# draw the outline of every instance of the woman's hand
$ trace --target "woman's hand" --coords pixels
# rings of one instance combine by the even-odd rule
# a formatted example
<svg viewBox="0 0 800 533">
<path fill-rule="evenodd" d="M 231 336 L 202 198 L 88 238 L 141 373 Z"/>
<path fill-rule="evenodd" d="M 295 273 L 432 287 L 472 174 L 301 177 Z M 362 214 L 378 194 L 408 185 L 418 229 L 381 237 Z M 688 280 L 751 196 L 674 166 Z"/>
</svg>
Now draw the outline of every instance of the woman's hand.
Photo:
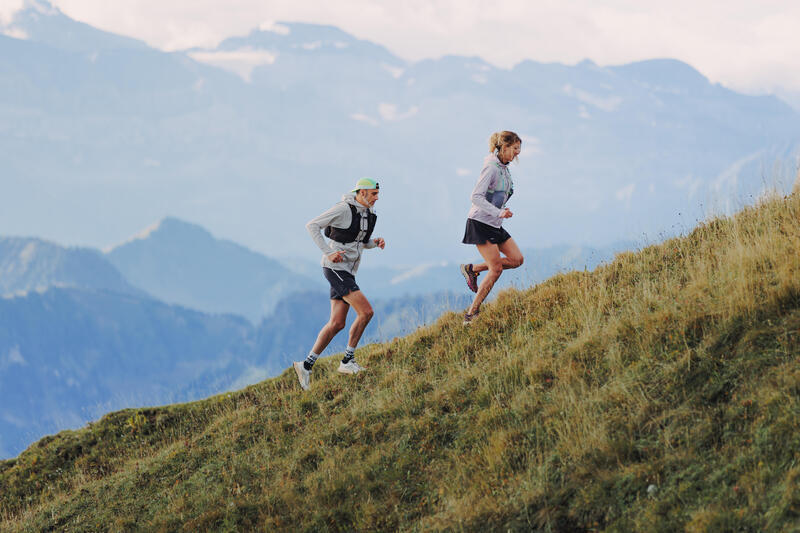
<svg viewBox="0 0 800 533">
<path fill-rule="evenodd" d="M 342 261 L 344 257 L 344 252 L 340 251 L 337 251 L 327 256 L 328 260 L 334 263 L 337 263 Z"/>
<path fill-rule="evenodd" d="M 514 215 L 513 214 L 509 209 L 505 208 L 503 209 L 502 209 L 499 216 L 501 217 L 499 218 L 510 218 Z"/>
</svg>

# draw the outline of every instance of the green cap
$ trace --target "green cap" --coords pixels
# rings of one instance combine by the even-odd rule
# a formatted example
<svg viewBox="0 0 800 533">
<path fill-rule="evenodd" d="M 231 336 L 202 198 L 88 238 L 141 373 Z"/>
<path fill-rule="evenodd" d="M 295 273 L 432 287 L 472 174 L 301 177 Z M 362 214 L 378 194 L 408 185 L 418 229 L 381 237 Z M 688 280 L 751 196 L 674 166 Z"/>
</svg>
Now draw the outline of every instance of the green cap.
<svg viewBox="0 0 800 533">
<path fill-rule="evenodd" d="M 356 192 L 361 189 L 379 189 L 379 185 L 377 181 L 371 178 L 360 178 L 357 182 L 354 189 L 350 192 Z"/>
</svg>

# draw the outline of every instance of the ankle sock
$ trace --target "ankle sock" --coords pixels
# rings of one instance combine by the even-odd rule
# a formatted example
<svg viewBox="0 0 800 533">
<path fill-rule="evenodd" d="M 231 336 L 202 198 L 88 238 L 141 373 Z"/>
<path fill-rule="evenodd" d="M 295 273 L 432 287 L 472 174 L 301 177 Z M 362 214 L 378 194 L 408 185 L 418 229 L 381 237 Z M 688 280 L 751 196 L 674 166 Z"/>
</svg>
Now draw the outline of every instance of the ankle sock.
<svg viewBox="0 0 800 533">
<path fill-rule="evenodd" d="M 309 371 L 311 370 L 315 362 L 319 355 L 320 354 L 316 354 L 312 351 L 311 350 L 306 358 L 303 363 L 304 368 Z"/>
<path fill-rule="evenodd" d="M 347 346 L 345 353 L 345 355 L 342 360 L 341 362 L 345 364 L 349 363 L 354 357 L 355 347 L 349 346 Z"/>
</svg>

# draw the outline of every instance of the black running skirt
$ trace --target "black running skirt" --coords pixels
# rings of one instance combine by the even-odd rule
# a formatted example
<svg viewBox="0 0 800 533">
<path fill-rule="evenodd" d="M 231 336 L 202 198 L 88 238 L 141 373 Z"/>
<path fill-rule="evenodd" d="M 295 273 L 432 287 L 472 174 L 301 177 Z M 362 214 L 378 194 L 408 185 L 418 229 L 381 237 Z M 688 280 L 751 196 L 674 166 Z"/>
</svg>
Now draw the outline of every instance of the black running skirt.
<svg viewBox="0 0 800 533">
<path fill-rule="evenodd" d="M 466 224 L 464 237 L 461 243 L 468 244 L 484 244 L 487 242 L 494 244 L 502 244 L 512 236 L 503 228 L 496 228 L 492 226 L 473 219 L 468 218 Z"/>
</svg>

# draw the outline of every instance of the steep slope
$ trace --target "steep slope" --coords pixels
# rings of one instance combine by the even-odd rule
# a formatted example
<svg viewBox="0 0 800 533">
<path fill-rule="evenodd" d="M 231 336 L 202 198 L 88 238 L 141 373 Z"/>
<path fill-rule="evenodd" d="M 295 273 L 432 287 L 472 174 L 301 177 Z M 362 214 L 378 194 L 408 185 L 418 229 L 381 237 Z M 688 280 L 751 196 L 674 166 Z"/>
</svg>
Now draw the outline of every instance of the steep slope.
<svg viewBox="0 0 800 533">
<path fill-rule="evenodd" d="M 57 244 L 33 238 L 0 237 L 0 294 L 4 294 L 46 288 L 52 286 L 103 289 L 130 294 L 142 294 L 140 290 L 134 288 L 123 277 L 98 251 L 88 248 L 64 247 Z"/>
<path fill-rule="evenodd" d="M 334 360 L 323 360 L 314 371 L 311 392 L 301 393 L 291 372 L 242 391 L 184 405 L 113 413 L 87 428 L 43 439 L 15 460 L 0 463 L 0 523 L 5 531 L 62 530 L 399 530 L 528 531 L 789 530 L 799 520 L 800 378 L 800 196 L 768 200 L 733 217 L 704 223 L 686 237 L 618 256 L 612 264 L 587 272 L 560 275 L 526 291 L 506 290 L 469 330 L 452 314 L 406 338 L 368 348 L 360 356 L 369 371 L 350 377 L 335 375 Z"/>
<path fill-rule="evenodd" d="M 294 273 L 276 261 L 230 241 L 215 238 L 203 228 L 168 216 L 140 235 L 110 250 L 106 256 L 133 284 L 166 302 L 178 304 L 211 313 L 232 313 L 243 315 L 255 324 L 272 311 L 277 302 L 290 293 L 317 287 L 322 288 L 322 283 Z"/>
</svg>

